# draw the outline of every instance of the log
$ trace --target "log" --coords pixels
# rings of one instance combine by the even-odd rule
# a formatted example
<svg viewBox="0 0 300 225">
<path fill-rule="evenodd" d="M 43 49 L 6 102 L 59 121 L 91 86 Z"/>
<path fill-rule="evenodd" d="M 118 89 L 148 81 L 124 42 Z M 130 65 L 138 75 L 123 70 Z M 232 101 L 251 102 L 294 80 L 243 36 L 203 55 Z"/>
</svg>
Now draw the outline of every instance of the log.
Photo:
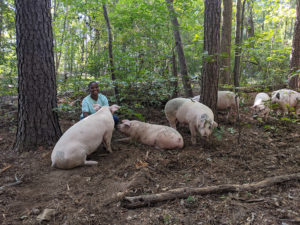
<svg viewBox="0 0 300 225">
<path fill-rule="evenodd" d="M 152 205 L 154 203 L 182 198 L 187 198 L 188 196 L 195 195 L 219 194 L 224 193 L 231 192 L 252 191 L 256 190 L 277 184 L 293 180 L 300 180 L 300 173 L 296 173 L 294 174 L 277 176 L 264 179 L 262 181 L 244 184 L 238 185 L 240 184 L 229 184 L 213 186 L 201 187 L 197 188 L 189 187 L 173 189 L 165 192 L 154 194 L 144 195 L 129 197 L 124 197 L 121 203 L 121 206 L 130 209 Z"/>
<path fill-rule="evenodd" d="M 237 90 L 242 92 L 245 93 L 264 92 L 266 92 L 273 91 L 285 88 L 287 88 L 287 84 L 281 84 L 279 85 L 260 85 L 245 87 L 220 87 L 219 90 L 234 91 L 234 89 L 238 89 Z"/>
</svg>

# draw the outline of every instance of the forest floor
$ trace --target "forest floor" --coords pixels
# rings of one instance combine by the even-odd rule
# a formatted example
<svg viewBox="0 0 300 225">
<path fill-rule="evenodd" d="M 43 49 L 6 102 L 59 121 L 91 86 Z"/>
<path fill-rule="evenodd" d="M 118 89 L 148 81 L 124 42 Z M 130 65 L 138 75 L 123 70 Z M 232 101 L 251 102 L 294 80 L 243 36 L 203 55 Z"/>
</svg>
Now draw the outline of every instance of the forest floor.
<svg viewBox="0 0 300 225">
<path fill-rule="evenodd" d="M 214 136 L 209 144 L 198 137 L 197 144 L 192 147 L 188 127 L 179 126 L 178 130 L 184 136 L 185 148 L 178 150 L 160 150 L 138 143 L 124 143 L 115 141 L 125 136 L 115 129 L 112 140 L 113 153 L 109 154 L 101 147 L 89 157 L 99 162 L 98 166 L 80 167 L 70 170 L 61 170 L 50 167 L 52 148 L 41 147 L 34 151 L 19 153 L 10 150 L 15 138 L 16 126 L 16 106 L 1 106 L 0 129 L 0 224 L 61 224 L 65 225 L 86 224 L 146 225 L 171 224 L 183 224 L 187 225 L 202 224 L 224 224 L 291 225 L 300 223 L 300 182 L 296 180 L 286 182 L 251 191 L 234 192 L 218 194 L 192 195 L 187 198 L 160 202 L 149 206 L 132 209 L 125 208 L 120 199 L 124 196 L 134 196 L 143 194 L 158 193 L 176 188 L 189 187 L 203 187 L 227 184 L 242 184 L 255 182 L 279 175 L 287 175 L 300 172 L 300 122 L 294 123 L 273 118 L 265 123 L 252 119 L 249 107 L 251 100 L 241 108 L 241 130 L 240 143 L 238 143 L 238 126 L 233 122 L 228 122 L 220 115 L 219 126 L 224 128 L 221 139 Z M 141 111 L 147 122 L 168 125 L 162 109 L 146 108 Z M 76 122 L 79 115 L 63 115 L 59 121 L 63 132 Z M 46 209 L 52 209 L 48 219 L 40 222 L 38 216 Z M 22 182 L 12 186 L 4 186 L 16 182 L 16 177 Z"/>
</svg>

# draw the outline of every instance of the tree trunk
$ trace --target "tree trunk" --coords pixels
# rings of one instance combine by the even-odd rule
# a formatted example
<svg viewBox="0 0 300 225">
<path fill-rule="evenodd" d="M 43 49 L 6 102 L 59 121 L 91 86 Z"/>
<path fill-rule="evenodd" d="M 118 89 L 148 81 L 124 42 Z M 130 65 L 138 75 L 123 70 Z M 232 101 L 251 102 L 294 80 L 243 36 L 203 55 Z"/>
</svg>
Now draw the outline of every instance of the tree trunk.
<svg viewBox="0 0 300 225">
<path fill-rule="evenodd" d="M 66 32 L 67 23 L 67 19 L 69 10 L 69 6 L 67 6 L 66 9 L 63 25 L 63 29 L 61 38 L 60 42 L 58 41 L 56 37 L 54 37 L 54 42 L 56 46 L 57 51 L 55 53 L 55 72 L 57 75 L 58 71 L 60 65 L 60 62 L 62 54 L 62 47 L 64 43 L 65 39 L 65 35 L 67 31 Z"/>
<path fill-rule="evenodd" d="M 217 116 L 216 111 L 217 101 L 218 81 L 219 75 L 218 56 L 220 48 L 220 24 L 221 4 L 221 0 L 205 0 L 204 31 L 204 52 L 208 52 L 207 53 L 203 60 L 203 69 L 201 87 L 201 97 L 200 101 L 204 104 L 208 106 L 213 112 L 215 116 Z"/>
<path fill-rule="evenodd" d="M 296 12 L 295 21 L 293 38 L 291 54 L 290 61 L 290 74 L 291 76 L 295 74 L 294 73 L 300 69 L 300 0 L 297 0 Z M 291 82 L 290 86 L 295 89 L 300 88 L 299 83 L 299 72 L 297 72 L 298 74 L 298 79 L 292 79 L 296 82 Z"/>
<path fill-rule="evenodd" d="M 189 77 L 188 78 L 188 73 L 184 51 L 182 44 L 181 37 L 179 29 L 179 24 L 173 6 L 173 0 L 166 0 L 166 1 L 170 16 L 172 25 L 173 25 L 173 33 L 177 50 L 178 55 L 178 59 L 180 67 L 181 77 L 182 75 L 182 80 L 186 97 L 191 97 L 194 95 L 193 94 Z"/>
<path fill-rule="evenodd" d="M 252 0 L 248 0 L 247 5 L 248 3 L 248 19 L 247 24 L 248 24 L 247 28 L 248 34 L 248 38 L 254 36 L 254 29 L 253 14 L 253 4 L 254 4 Z"/>
<path fill-rule="evenodd" d="M 0 50 L 2 53 L 2 34 L 3 30 L 2 32 L 3 28 L 3 0 L 0 0 Z"/>
<path fill-rule="evenodd" d="M 220 68 L 222 68 L 220 72 L 220 80 L 222 84 L 229 84 L 230 82 L 231 62 L 230 64 L 231 46 L 231 42 L 232 22 L 232 0 L 223 0 L 223 20 L 222 27 L 221 48 L 221 57 L 220 64 L 221 62 Z"/>
<path fill-rule="evenodd" d="M 247 0 L 244 0 L 242 6 L 241 22 L 241 27 L 240 31 L 241 29 L 240 43 L 242 43 L 244 38 L 243 36 L 244 30 L 244 20 L 245 8 L 245 4 Z"/>
<path fill-rule="evenodd" d="M 32 0 L 15 0 L 16 14 L 16 34 L 17 46 L 18 68 L 18 124 L 14 149 L 21 151 L 25 150 L 29 150 L 33 147 L 48 145 L 54 145 L 61 135 L 61 130 L 59 125 L 57 113 L 53 109 L 57 107 L 56 88 L 56 80 L 54 63 L 53 42 L 51 19 L 51 9 L 50 0 L 42 0 L 38 1 Z"/>
<path fill-rule="evenodd" d="M 172 98 L 176 98 L 178 95 L 178 74 L 177 69 L 176 56 L 174 50 L 172 52 L 172 76 L 173 74 L 172 78 L 175 80 L 172 81 L 172 85 L 173 89 Z"/>
<path fill-rule="evenodd" d="M 241 51 L 240 47 L 241 39 L 240 41 L 241 29 L 241 0 L 237 0 L 236 19 L 236 28 L 235 45 L 236 45 L 235 52 L 235 58 L 233 76 L 234 74 L 234 86 L 237 87 L 239 86 L 240 66 L 240 55 Z"/>
<path fill-rule="evenodd" d="M 111 78 L 114 84 L 114 90 L 117 101 L 119 104 L 119 94 L 118 87 L 116 82 L 116 78 L 114 70 L 113 52 L 112 39 L 113 39 L 112 34 L 109 18 L 107 12 L 106 6 L 107 5 L 103 4 L 103 8 L 104 18 L 105 18 L 108 32 L 108 38 L 109 44 L 108 48 L 109 56 L 110 68 L 111 74 Z"/>
</svg>

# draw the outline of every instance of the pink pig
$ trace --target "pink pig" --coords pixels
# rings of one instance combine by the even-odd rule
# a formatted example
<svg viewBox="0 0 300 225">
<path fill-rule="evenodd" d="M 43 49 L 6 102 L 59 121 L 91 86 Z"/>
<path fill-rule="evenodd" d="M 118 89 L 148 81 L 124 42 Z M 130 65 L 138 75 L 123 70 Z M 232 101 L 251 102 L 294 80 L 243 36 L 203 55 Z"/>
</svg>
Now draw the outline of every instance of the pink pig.
<svg viewBox="0 0 300 225">
<path fill-rule="evenodd" d="M 184 124 L 188 124 L 191 134 L 191 141 L 193 145 L 196 144 L 196 136 L 198 131 L 202 137 L 209 137 L 214 129 L 218 124 L 214 120 L 214 115 L 211 109 L 205 105 L 196 101 L 190 99 L 182 98 L 176 98 L 167 102 L 165 109 L 165 114 L 170 124 L 170 126 L 176 129 L 176 123 L 178 122 Z"/>
<path fill-rule="evenodd" d="M 118 124 L 118 129 L 129 137 L 118 140 L 121 141 L 127 141 L 133 139 L 139 141 L 144 144 L 160 149 L 167 149 L 182 148 L 184 145 L 183 139 L 179 132 L 172 128 L 167 126 L 147 123 L 135 120 L 130 121 L 128 120 L 122 120 L 122 124 Z"/>
<path fill-rule="evenodd" d="M 111 144 L 111 139 L 114 128 L 114 122 L 112 114 L 119 109 L 119 105 L 113 105 L 111 106 L 103 106 L 100 110 L 93 114 L 78 122 L 68 129 L 59 140 L 56 144 L 53 150 L 51 157 L 52 163 L 52 167 L 63 169 L 70 169 L 78 166 L 87 165 L 95 165 L 98 163 L 95 161 L 87 161 L 86 157 L 97 149 L 102 142 L 102 141 L 108 151 L 112 153 Z"/>
</svg>

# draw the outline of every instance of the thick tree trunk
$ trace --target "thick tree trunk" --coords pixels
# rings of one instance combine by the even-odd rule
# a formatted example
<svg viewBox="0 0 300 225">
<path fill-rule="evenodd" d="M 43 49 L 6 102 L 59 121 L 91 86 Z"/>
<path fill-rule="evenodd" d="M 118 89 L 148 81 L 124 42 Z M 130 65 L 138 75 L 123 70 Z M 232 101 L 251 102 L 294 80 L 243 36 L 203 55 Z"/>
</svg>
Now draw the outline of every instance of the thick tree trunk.
<svg viewBox="0 0 300 225">
<path fill-rule="evenodd" d="M 203 69 L 201 87 L 201 97 L 200 101 L 204 104 L 208 106 L 213 112 L 215 116 L 217 116 L 216 112 L 217 98 L 218 85 L 219 73 L 218 56 L 220 48 L 220 28 L 221 0 L 205 0 L 204 31 L 204 52 L 207 52 L 207 54 L 203 59 Z"/>
<path fill-rule="evenodd" d="M 103 9 L 104 17 L 106 22 L 108 33 L 108 38 L 109 44 L 108 48 L 109 56 L 110 68 L 111 74 L 111 78 L 114 84 L 114 93 L 117 99 L 118 104 L 119 102 L 119 95 L 118 86 L 117 86 L 115 73 L 113 57 L 113 49 L 112 40 L 113 40 L 111 28 L 107 11 L 106 6 L 107 5 L 103 4 Z"/>
<path fill-rule="evenodd" d="M 221 62 L 220 68 L 222 68 L 220 71 L 220 80 L 222 84 L 229 84 L 230 82 L 231 64 L 230 60 L 231 56 L 231 42 L 232 22 L 232 0 L 223 0 L 223 20 L 222 27 L 221 48 L 221 57 L 220 64 Z"/>
<path fill-rule="evenodd" d="M 290 74 L 292 77 L 293 73 L 294 73 L 300 69 L 300 0 L 295 0 L 297 1 L 296 12 L 294 30 L 293 39 L 291 55 L 290 60 Z M 299 77 L 300 75 L 298 71 L 298 76 L 296 75 L 293 76 L 296 78 L 290 79 L 290 80 L 289 84 L 291 88 L 296 89 L 300 88 L 299 83 Z"/>
<path fill-rule="evenodd" d="M 236 28 L 235 45 L 236 45 L 235 52 L 235 58 L 233 76 L 234 74 L 234 86 L 237 87 L 239 86 L 240 66 L 240 57 L 241 51 L 240 47 L 241 39 L 240 40 L 241 32 L 241 0 L 237 0 L 236 19 Z"/>
<path fill-rule="evenodd" d="M 213 186 L 194 188 L 189 187 L 173 189 L 162 193 L 145 195 L 130 197 L 124 197 L 123 199 L 122 206 L 126 208 L 136 208 L 145 206 L 149 206 L 154 203 L 182 198 L 186 198 L 193 195 L 221 194 L 231 192 L 238 192 L 253 191 L 285 182 L 293 180 L 300 180 L 300 173 L 278 176 L 267 178 L 259 182 L 250 183 L 242 184 L 227 184 L 223 185 Z"/>
<path fill-rule="evenodd" d="M 18 68 L 18 124 L 14 148 L 20 151 L 25 150 L 29 150 L 33 147 L 44 145 L 53 145 L 60 138 L 61 134 L 57 113 L 53 110 L 57 107 L 56 90 L 56 80 L 54 64 L 52 25 L 51 26 L 50 0 L 42 0 L 38 1 L 32 0 L 15 0 L 16 12 L 16 32 L 17 46 Z"/>
<path fill-rule="evenodd" d="M 188 76 L 188 72 L 187 68 L 186 61 L 182 44 L 181 37 L 179 29 L 179 25 L 175 12 L 173 5 L 173 0 L 166 0 L 166 1 L 170 16 L 173 27 L 173 32 L 176 46 L 178 55 L 178 59 L 180 67 L 181 77 L 182 75 L 182 80 L 186 97 L 192 97 L 193 95 L 190 80 Z"/>
</svg>

